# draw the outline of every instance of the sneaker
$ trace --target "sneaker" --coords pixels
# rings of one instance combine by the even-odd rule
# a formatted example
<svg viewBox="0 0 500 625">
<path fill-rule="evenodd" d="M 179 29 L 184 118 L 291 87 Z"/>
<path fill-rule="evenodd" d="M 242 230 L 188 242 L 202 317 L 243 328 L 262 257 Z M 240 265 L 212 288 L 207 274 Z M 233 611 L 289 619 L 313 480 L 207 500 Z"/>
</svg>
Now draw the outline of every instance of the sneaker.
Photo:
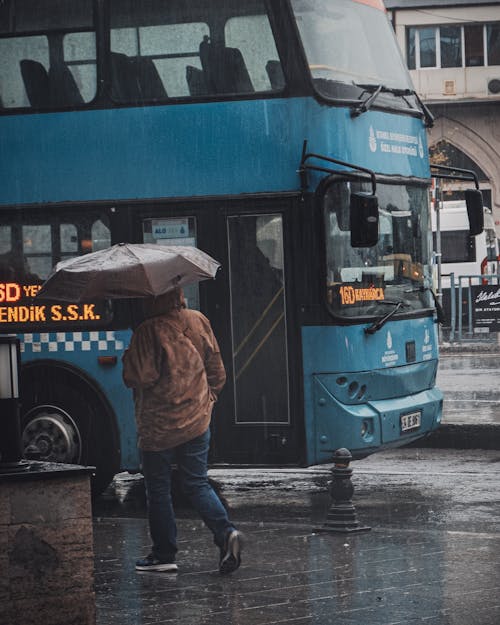
<svg viewBox="0 0 500 625">
<path fill-rule="evenodd" d="M 136 561 L 136 570 L 141 571 L 161 571 L 166 572 L 168 571 L 173 572 L 178 570 L 177 564 L 173 561 L 169 562 L 162 562 L 156 558 L 153 554 L 150 554 L 144 558 L 140 559 Z"/>
<path fill-rule="evenodd" d="M 236 530 L 231 530 L 226 535 L 223 548 L 221 548 L 221 556 L 219 566 L 219 572 L 222 574 L 228 574 L 233 572 L 238 569 L 241 563 L 242 537 L 241 533 Z"/>
</svg>

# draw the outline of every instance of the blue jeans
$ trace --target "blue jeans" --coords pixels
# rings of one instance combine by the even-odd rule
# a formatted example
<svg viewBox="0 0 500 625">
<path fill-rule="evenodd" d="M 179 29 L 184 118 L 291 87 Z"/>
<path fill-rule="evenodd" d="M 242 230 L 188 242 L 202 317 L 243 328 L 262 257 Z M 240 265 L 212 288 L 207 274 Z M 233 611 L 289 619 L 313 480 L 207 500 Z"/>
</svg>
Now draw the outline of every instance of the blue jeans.
<svg viewBox="0 0 500 625">
<path fill-rule="evenodd" d="M 159 451 L 142 451 L 142 461 L 147 499 L 149 524 L 152 543 L 152 554 L 161 561 L 174 561 L 177 550 L 176 538 L 177 534 L 176 524 L 171 495 L 171 484 L 172 464 L 177 464 L 182 489 L 207 526 L 212 531 L 216 545 L 222 548 L 226 533 L 234 528 L 223 505 L 208 481 L 207 464 L 210 436 L 209 428 L 204 434 L 175 448 Z"/>
</svg>

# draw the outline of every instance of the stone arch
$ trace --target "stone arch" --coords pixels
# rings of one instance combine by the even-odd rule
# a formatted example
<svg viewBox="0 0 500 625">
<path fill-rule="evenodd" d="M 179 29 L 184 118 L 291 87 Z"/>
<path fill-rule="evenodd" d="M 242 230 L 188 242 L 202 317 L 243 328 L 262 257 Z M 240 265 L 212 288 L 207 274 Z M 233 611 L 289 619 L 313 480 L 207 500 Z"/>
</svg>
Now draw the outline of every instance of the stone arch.
<svg viewBox="0 0 500 625">
<path fill-rule="evenodd" d="M 492 208 L 495 220 L 500 222 L 500 153 L 477 132 L 459 120 L 446 117 L 440 117 L 435 120 L 435 124 L 428 132 L 429 146 L 436 145 L 439 141 L 444 140 L 458 148 L 479 165 L 489 178 L 492 195 Z"/>
</svg>

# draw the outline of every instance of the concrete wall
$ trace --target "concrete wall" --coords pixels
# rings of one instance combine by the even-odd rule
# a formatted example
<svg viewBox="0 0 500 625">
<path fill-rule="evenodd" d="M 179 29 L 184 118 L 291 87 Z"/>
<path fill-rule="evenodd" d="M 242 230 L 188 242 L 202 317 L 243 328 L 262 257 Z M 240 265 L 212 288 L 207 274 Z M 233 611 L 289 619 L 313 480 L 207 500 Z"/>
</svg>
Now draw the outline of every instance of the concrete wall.
<svg viewBox="0 0 500 625">
<path fill-rule="evenodd" d="M 28 471 L 21 479 L 0 474 L 0 625 L 95 625 L 95 607 L 92 521 L 90 499 L 90 476 L 83 474 L 59 477 L 56 472 L 46 473 L 42 480 L 39 475 L 34 479 Z"/>
</svg>

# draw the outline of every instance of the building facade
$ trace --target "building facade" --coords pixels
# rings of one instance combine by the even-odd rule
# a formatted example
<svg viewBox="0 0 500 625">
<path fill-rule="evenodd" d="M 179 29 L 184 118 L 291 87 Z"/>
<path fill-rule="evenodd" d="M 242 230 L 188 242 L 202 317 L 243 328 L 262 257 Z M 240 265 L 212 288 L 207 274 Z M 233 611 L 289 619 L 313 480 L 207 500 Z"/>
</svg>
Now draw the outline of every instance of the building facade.
<svg viewBox="0 0 500 625">
<path fill-rule="evenodd" d="M 500 235 L 500 2 L 445 0 L 385 0 L 386 6 L 416 89 L 435 117 L 434 126 L 429 129 L 429 143 L 431 150 L 453 157 L 443 162 L 459 166 L 466 163 L 478 173 L 485 204 L 492 209 L 498 235 Z"/>
</svg>

